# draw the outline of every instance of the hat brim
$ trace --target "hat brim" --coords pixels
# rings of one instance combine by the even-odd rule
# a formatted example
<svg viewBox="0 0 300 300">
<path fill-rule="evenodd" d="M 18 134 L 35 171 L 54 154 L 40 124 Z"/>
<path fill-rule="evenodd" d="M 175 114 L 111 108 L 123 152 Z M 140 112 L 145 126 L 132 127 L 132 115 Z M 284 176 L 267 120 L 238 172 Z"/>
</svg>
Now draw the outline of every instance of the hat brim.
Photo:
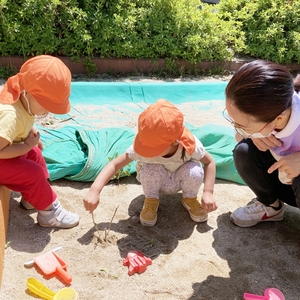
<svg viewBox="0 0 300 300">
<path fill-rule="evenodd" d="M 55 103 L 47 101 L 47 99 L 43 99 L 39 97 L 34 97 L 36 96 L 32 95 L 37 102 L 45 109 L 50 112 L 56 114 L 65 114 L 69 112 L 71 108 L 70 102 L 68 98 L 64 103 Z"/>
<path fill-rule="evenodd" d="M 184 126 L 182 134 L 180 138 L 178 138 L 178 140 L 190 155 L 194 152 L 196 147 L 196 143 L 194 135 Z"/>
<path fill-rule="evenodd" d="M 12 104 L 16 102 L 19 98 L 21 93 L 21 88 L 19 84 L 19 78 L 18 73 L 17 75 L 10 77 L 6 82 L 3 87 L 0 91 L 0 102 L 4 104 Z M 65 114 L 69 112 L 71 108 L 70 102 L 68 97 L 63 103 L 54 103 L 48 100 L 49 99 L 44 99 L 38 96 L 35 96 L 33 92 L 32 95 L 34 98 L 38 103 L 40 105 L 45 109 L 50 112 L 56 114 Z"/>
<path fill-rule="evenodd" d="M 14 76 L 10 77 L 6 82 L 3 87 L 1 91 L 0 89 L 0 102 L 4 104 L 12 104 L 16 102 L 19 99 L 21 91 L 20 90 L 18 74 Z"/>
<path fill-rule="evenodd" d="M 135 137 L 133 144 L 134 151 L 139 155 L 143 157 L 150 158 L 159 156 L 168 149 L 171 145 L 169 144 L 162 145 L 159 147 L 148 147 L 150 146 L 145 147 L 141 142 L 139 138 L 139 134 L 138 133 Z"/>
</svg>

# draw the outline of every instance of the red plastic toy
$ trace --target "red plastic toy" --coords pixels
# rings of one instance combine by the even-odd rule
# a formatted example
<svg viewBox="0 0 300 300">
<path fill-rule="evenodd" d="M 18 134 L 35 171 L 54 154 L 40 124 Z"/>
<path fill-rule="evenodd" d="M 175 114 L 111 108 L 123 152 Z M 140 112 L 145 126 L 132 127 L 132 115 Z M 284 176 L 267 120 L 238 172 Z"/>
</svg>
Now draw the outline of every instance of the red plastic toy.
<svg viewBox="0 0 300 300">
<path fill-rule="evenodd" d="M 48 252 L 34 258 L 34 261 L 40 269 L 44 275 L 49 275 L 56 274 L 60 276 L 67 284 L 71 283 L 72 279 L 72 277 L 67 273 L 66 269 L 67 265 L 63 259 L 56 253 L 52 251 Z"/>
<path fill-rule="evenodd" d="M 147 266 L 152 264 L 152 260 L 149 258 L 143 255 L 141 252 L 137 251 L 131 251 L 126 255 L 128 256 L 124 259 L 123 264 L 124 266 L 128 266 L 128 275 L 132 275 L 135 273 L 140 273 L 144 272 L 147 268 Z"/>
</svg>

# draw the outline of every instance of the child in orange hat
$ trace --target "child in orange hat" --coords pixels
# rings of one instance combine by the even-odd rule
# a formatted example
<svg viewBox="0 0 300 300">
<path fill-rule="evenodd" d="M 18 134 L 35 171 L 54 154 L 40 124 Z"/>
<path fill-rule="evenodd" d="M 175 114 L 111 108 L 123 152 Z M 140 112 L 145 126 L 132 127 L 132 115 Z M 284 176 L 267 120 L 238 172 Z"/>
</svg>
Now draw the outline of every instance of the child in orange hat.
<svg viewBox="0 0 300 300">
<path fill-rule="evenodd" d="M 206 152 L 202 144 L 183 124 L 183 115 L 172 103 L 162 99 L 151 105 L 139 116 L 138 123 L 138 132 L 131 147 L 126 152 L 110 162 L 100 173 L 97 177 L 84 199 L 84 206 L 87 211 L 93 212 L 99 203 L 100 194 L 104 186 L 113 176 L 116 172 L 134 160 L 137 161 L 136 168 L 138 181 L 140 181 L 145 195 L 144 205 L 140 215 L 140 221 L 145 226 L 154 226 L 157 220 L 157 212 L 159 205 L 159 198 L 160 194 L 174 194 L 182 190 L 182 203 L 189 213 L 192 220 L 196 222 L 205 222 L 208 218 L 207 213 L 214 211 L 217 207 L 213 194 L 216 171 L 215 170 L 215 163 L 212 156 Z M 197 197 L 201 185 L 204 180 L 204 187 L 201 204 Z"/>
<path fill-rule="evenodd" d="M 20 192 L 22 196 L 21 202 L 26 209 L 35 208 L 39 211 L 37 217 L 39 225 L 47 227 L 70 228 L 76 226 L 79 222 L 79 216 L 64 209 L 48 182 L 49 174 L 41 151 L 40 134 L 33 129 L 35 117 L 49 113 L 64 114 L 70 110 L 69 98 L 70 94 L 71 76 L 69 69 L 57 58 L 46 55 L 40 55 L 26 61 L 22 66 L 19 73 L 9 78 L 0 92 L 0 183 L 11 190 Z"/>
</svg>

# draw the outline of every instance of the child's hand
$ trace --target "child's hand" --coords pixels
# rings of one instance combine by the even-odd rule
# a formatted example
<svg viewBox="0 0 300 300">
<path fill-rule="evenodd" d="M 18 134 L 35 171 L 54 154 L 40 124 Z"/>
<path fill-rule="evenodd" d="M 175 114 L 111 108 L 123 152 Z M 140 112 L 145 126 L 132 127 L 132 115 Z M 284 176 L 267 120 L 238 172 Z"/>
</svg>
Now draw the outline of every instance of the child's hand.
<svg viewBox="0 0 300 300">
<path fill-rule="evenodd" d="M 202 206 L 205 212 L 209 213 L 210 212 L 214 211 L 218 208 L 214 197 L 212 193 L 213 192 L 203 192 L 202 199 Z"/>
<path fill-rule="evenodd" d="M 43 147 L 42 142 L 43 141 L 39 140 L 37 145 L 39 146 L 37 147 L 41 150 L 43 150 Z M 35 135 L 39 132 L 33 127 L 31 130 L 31 132 Z"/>
<path fill-rule="evenodd" d="M 100 195 L 98 193 L 94 193 L 90 191 L 89 191 L 85 197 L 84 197 L 83 201 L 85 209 L 91 213 L 96 209 L 100 201 Z"/>
<path fill-rule="evenodd" d="M 31 149 L 39 143 L 40 138 L 40 134 L 41 133 L 37 132 L 31 130 L 29 134 L 25 140 L 24 139 L 24 144 L 28 145 L 30 148 Z"/>
</svg>

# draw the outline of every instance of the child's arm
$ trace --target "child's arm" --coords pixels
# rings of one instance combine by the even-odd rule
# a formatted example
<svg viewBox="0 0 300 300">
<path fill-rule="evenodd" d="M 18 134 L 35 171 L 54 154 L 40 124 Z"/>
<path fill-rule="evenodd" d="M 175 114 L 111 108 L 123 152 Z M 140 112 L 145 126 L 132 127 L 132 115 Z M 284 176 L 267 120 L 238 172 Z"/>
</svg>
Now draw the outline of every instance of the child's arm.
<svg viewBox="0 0 300 300">
<path fill-rule="evenodd" d="M 100 194 L 103 188 L 110 179 L 121 169 L 132 161 L 129 157 L 127 153 L 123 153 L 123 154 L 119 156 L 107 164 L 99 174 L 91 186 L 88 192 L 84 198 L 83 200 L 85 209 L 91 213 L 96 209 L 100 201 Z"/>
<path fill-rule="evenodd" d="M 217 209 L 217 205 L 213 195 L 215 179 L 216 177 L 216 166 L 213 158 L 210 154 L 206 152 L 206 154 L 202 157 L 200 161 L 204 164 L 204 186 L 202 198 L 202 203 L 203 209 L 207 212 L 211 212 Z"/>
<path fill-rule="evenodd" d="M 31 150 L 34 146 L 38 144 L 40 137 L 40 136 L 39 132 L 35 132 L 31 131 L 28 136 L 23 143 L 10 144 L 8 140 L 7 140 L 2 137 L 0 137 L 0 159 L 7 159 L 17 157 L 25 154 Z"/>
</svg>

